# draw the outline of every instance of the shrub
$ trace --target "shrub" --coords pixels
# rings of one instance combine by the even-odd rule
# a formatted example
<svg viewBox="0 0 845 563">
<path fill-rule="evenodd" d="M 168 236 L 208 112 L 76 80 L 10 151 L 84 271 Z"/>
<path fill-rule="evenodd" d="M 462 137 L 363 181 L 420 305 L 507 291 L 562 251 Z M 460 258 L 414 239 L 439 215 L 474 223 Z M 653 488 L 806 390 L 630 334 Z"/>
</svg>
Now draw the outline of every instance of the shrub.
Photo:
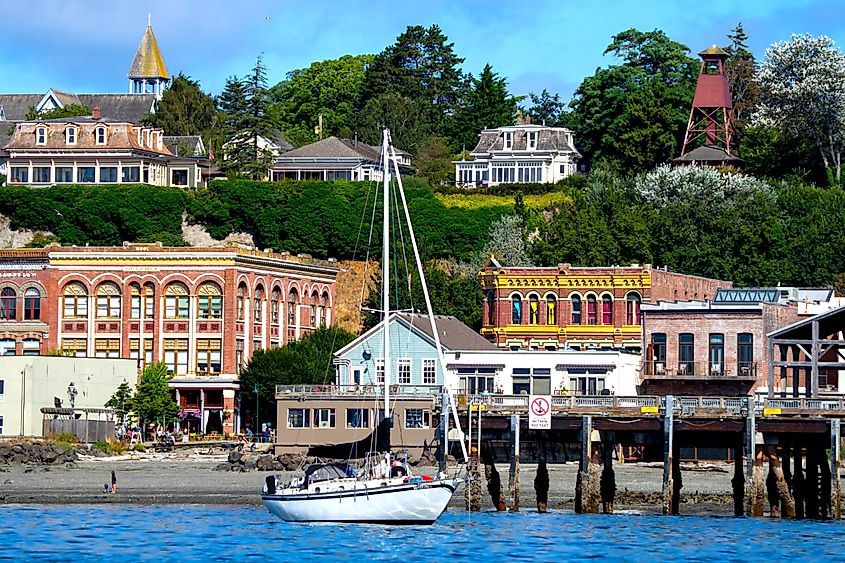
<svg viewBox="0 0 845 563">
<path fill-rule="evenodd" d="M 143 443 L 139 442 L 137 442 L 132 448 L 133 451 L 140 452 L 144 452 L 147 450 L 146 449 Z"/>
<path fill-rule="evenodd" d="M 69 444 L 75 444 L 79 442 L 78 437 L 74 434 L 66 432 L 55 434 L 53 438 L 54 441 Z"/>
</svg>

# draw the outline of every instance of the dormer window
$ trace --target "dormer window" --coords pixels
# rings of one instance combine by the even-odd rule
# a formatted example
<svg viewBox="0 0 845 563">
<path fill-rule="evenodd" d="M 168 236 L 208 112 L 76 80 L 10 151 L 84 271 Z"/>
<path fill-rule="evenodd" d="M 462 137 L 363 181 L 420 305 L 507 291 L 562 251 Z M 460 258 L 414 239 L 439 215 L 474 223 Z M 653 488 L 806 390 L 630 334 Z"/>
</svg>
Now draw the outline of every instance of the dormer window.
<svg viewBox="0 0 845 563">
<path fill-rule="evenodd" d="M 95 129 L 95 141 L 97 145 L 102 145 L 106 144 L 106 127 L 100 126 Z"/>
<path fill-rule="evenodd" d="M 69 145 L 75 145 L 77 138 L 77 131 L 76 127 L 72 126 L 67 128 L 65 132 L 66 138 L 66 143 Z"/>
<path fill-rule="evenodd" d="M 36 145 L 46 145 L 46 127 L 41 126 L 36 129 Z"/>
<path fill-rule="evenodd" d="M 504 149 L 508 150 L 512 149 L 513 145 L 513 133 L 511 132 L 505 132 L 504 135 Z"/>
<path fill-rule="evenodd" d="M 536 149 L 537 143 L 537 133 L 533 131 L 528 133 L 528 149 L 531 150 Z"/>
</svg>

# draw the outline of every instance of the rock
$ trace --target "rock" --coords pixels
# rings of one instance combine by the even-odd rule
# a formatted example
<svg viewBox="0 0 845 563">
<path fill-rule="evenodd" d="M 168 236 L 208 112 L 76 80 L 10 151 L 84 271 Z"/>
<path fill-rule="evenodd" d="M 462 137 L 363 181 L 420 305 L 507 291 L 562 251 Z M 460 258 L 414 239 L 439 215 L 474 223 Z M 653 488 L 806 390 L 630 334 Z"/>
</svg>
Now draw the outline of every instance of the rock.
<svg viewBox="0 0 845 563">
<path fill-rule="evenodd" d="M 255 462 L 256 468 L 260 471 L 273 471 L 275 463 L 273 456 L 269 454 L 265 454 L 260 456 Z"/>
<path fill-rule="evenodd" d="M 240 452 L 232 450 L 234 451 L 229 452 L 228 457 L 228 462 L 233 464 L 236 463 L 241 463 L 244 456 L 244 454 Z"/>
<path fill-rule="evenodd" d="M 228 471 L 232 470 L 232 464 L 226 462 L 216 465 L 213 469 L 213 471 Z"/>
<path fill-rule="evenodd" d="M 256 461 L 251 459 L 246 461 L 243 465 L 244 470 L 252 470 L 256 469 Z"/>
</svg>

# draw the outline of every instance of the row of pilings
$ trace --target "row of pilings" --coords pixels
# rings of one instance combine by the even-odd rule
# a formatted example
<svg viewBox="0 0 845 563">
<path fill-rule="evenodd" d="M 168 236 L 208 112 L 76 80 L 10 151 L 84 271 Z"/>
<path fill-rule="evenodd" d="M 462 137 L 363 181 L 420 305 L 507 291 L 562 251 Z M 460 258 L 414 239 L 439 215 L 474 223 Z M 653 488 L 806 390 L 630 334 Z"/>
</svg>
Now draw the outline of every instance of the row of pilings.
<svg viewBox="0 0 845 563">
<path fill-rule="evenodd" d="M 776 423 L 774 432 L 770 421 L 767 431 L 761 433 L 755 413 L 751 411 L 742 423 L 742 431 L 729 435 L 734 471 L 731 481 L 733 497 L 733 513 L 738 516 L 763 516 L 768 508 L 769 516 L 783 518 L 836 519 L 841 518 L 841 439 L 839 419 L 825 420 L 828 432 L 804 433 L 799 425 L 786 420 Z M 583 416 L 578 434 L 580 445 L 579 467 L 576 479 L 574 509 L 576 513 L 613 513 L 616 490 L 613 452 L 618 445 L 616 432 L 594 429 L 594 421 L 601 417 Z M 520 421 L 518 416 L 510 416 L 510 467 L 507 486 L 503 483 L 488 442 L 484 440 L 480 452 L 472 447 L 468 467 L 469 481 L 465 493 L 467 510 L 481 510 L 482 488 L 482 467 L 489 497 L 496 511 L 520 511 Z M 683 482 L 681 468 L 681 444 L 692 447 L 689 431 L 681 441 L 676 431 L 685 421 L 676 420 L 672 407 L 672 397 L 667 397 L 666 415 L 661 418 L 663 457 L 662 512 L 668 515 L 679 514 Z M 538 512 L 546 512 L 548 507 L 550 479 L 545 455 L 546 444 L 541 434 L 534 485 Z"/>
</svg>

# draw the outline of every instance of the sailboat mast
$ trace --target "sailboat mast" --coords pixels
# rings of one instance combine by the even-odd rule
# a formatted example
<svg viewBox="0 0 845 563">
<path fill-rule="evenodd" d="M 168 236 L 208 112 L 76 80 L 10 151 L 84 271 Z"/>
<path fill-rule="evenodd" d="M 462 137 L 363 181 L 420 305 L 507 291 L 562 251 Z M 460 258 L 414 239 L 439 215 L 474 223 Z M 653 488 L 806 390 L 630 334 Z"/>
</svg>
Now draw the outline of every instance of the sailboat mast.
<svg viewBox="0 0 845 563">
<path fill-rule="evenodd" d="M 389 318 L 389 234 L 389 194 L 390 168 L 388 163 L 389 153 L 388 155 L 389 134 L 388 130 L 383 128 L 382 153 L 383 175 L 383 243 L 382 266 L 382 300 L 383 322 L 383 367 L 384 379 L 383 383 L 384 389 L 384 418 L 390 419 L 389 396 L 390 374 L 391 361 L 390 363 Z"/>
</svg>

